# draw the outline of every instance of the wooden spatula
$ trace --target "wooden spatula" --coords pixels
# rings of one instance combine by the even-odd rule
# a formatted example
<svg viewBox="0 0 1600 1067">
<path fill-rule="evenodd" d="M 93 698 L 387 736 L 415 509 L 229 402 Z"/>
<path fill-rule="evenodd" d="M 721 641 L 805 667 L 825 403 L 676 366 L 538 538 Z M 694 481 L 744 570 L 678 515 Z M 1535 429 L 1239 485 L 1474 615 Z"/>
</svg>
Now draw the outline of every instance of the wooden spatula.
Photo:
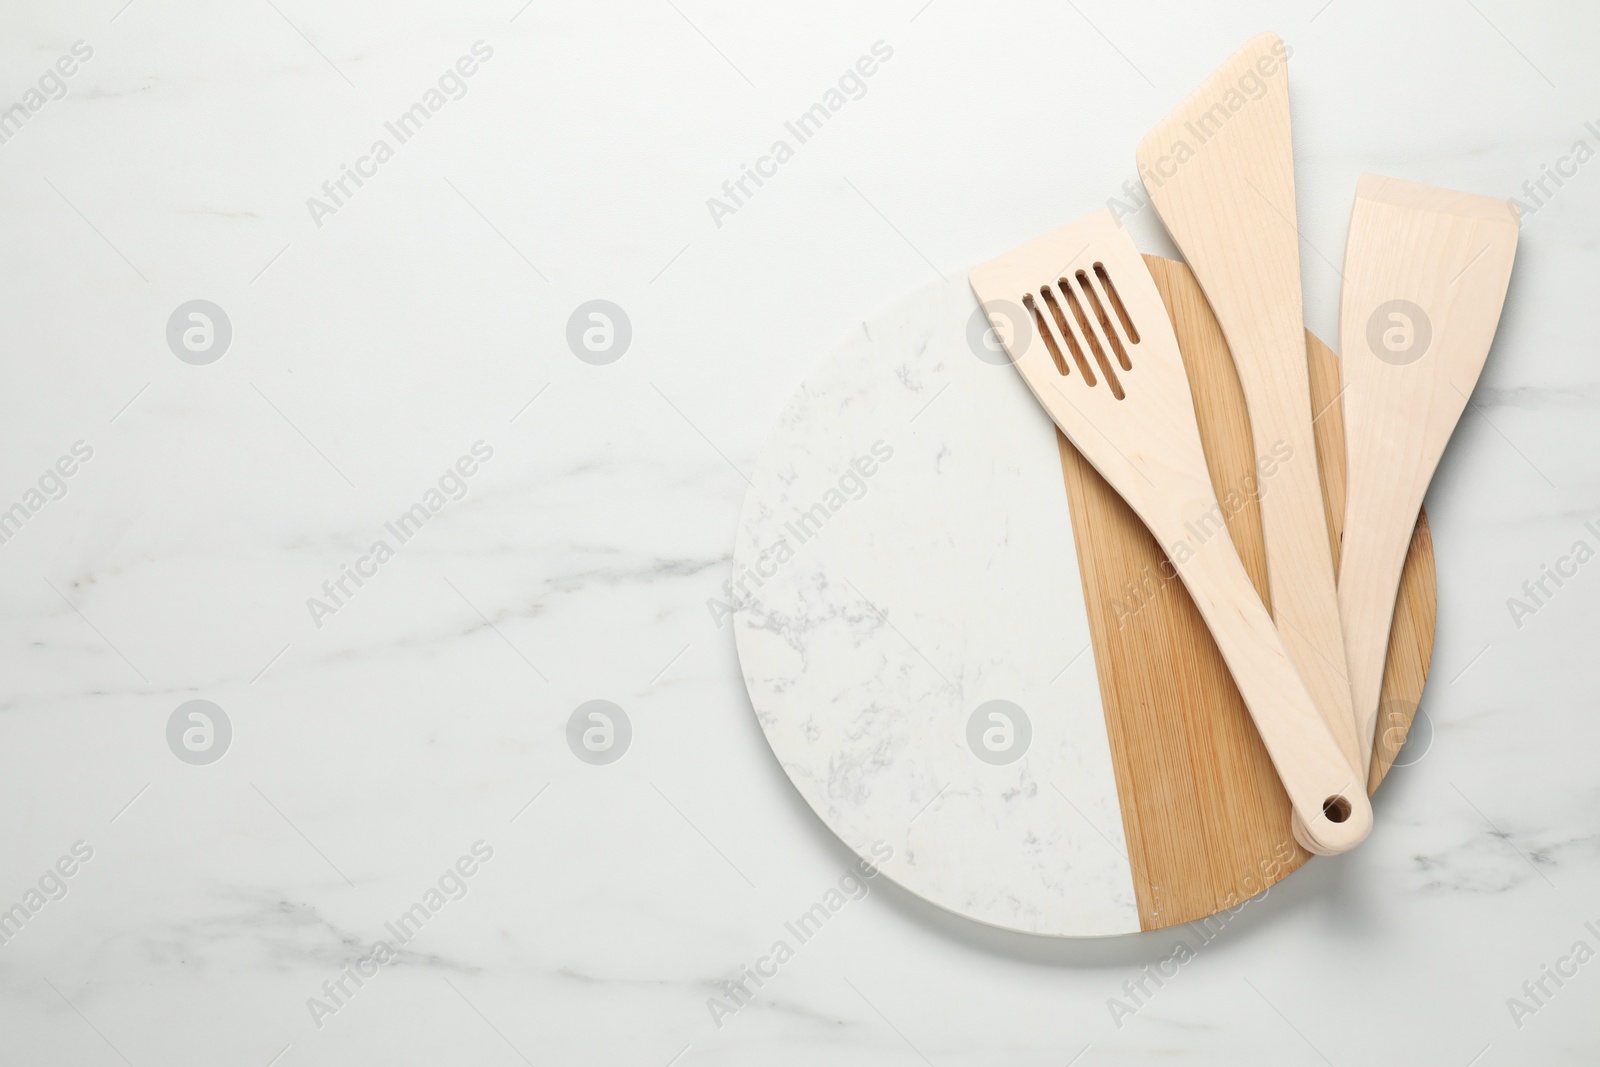
<svg viewBox="0 0 1600 1067">
<path fill-rule="evenodd" d="M 1136 152 L 1139 169 L 1155 207 L 1202 287 L 1230 347 L 1246 399 L 1251 430 L 1262 477 L 1261 504 L 1271 607 L 1287 650 L 1351 766 L 1361 766 L 1338 607 L 1329 527 L 1323 501 L 1314 439 L 1303 326 L 1286 48 L 1276 35 L 1263 32 L 1233 55 L 1145 138 Z"/>
<path fill-rule="evenodd" d="M 1109 211 L 1099 211 L 973 270 L 969 281 L 1031 391 L 1065 435 L 1132 507 L 1166 551 L 1210 629 L 1255 723 L 1306 836 L 1325 854 L 1347 851 L 1368 836 L 1372 820 L 1363 777 L 1357 777 L 1316 707 L 1234 548 L 1210 479 L 1182 358 L 1158 291 L 1132 240 Z"/>
<path fill-rule="evenodd" d="M 1506 295 L 1518 234 L 1518 212 L 1509 202 L 1366 174 L 1359 180 L 1346 249 L 1340 320 L 1347 468 L 1347 496 L 1339 578 L 1339 598 L 1364 768 L 1370 765 L 1385 657 L 1401 569 L 1423 497 L 1484 365 Z"/>
</svg>

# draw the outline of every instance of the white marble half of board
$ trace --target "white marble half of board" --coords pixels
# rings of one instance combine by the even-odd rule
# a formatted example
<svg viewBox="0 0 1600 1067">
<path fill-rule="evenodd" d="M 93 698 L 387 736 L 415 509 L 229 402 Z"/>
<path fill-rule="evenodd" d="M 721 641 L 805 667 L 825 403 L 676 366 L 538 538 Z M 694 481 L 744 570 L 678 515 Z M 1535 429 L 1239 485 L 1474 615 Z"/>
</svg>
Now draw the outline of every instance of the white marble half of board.
<svg viewBox="0 0 1600 1067">
<path fill-rule="evenodd" d="M 917 292 L 868 321 L 822 361 L 787 405 L 762 455 L 744 502 L 734 556 L 734 578 L 746 590 L 733 622 L 740 661 L 755 713 L 784 770 L 824 823 L 864 858 L 879 840 L 895 850 L 883 872 L 908 890 L 952 912 L 992 926 L 1041 935 L 1098 937 L 1139 931 L 1140 925 L 1054 426 L 1001 353 L 981 360 L 968 341 L 978 307 L 963 275 Z M 1009 752 L 1002 723 L 996 722 L 991 760 L 1022 752 L 1012 763 L 981 760 L 967 740 L 974 711 L 991 700 L 1008 700 L 1024 711 L 1032 732 L 1014 731 Z"/>
</svg>

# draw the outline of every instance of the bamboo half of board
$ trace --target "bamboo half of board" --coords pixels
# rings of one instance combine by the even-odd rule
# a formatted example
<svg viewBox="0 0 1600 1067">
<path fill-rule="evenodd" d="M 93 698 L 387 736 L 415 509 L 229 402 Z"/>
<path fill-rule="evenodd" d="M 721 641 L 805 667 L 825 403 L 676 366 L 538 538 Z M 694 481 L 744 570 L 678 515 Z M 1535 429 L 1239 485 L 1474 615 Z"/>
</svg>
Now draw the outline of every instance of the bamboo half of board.
<svg viewBox="0 0 1600 1067">
<path fill-rule="evenodd" d="M 1142 928 L 1148 930 L 1191 922 L 1238 905 L 1298 868 L 1310 856 L 1293 841 L 1287 798 L 1231 677 L 1196 608 L 1158 544 L 1133 512 L 1063 436 L 1058 438 Z M 1256 461 L 1244 399 L 1226 342 L 1196 281 L 1182 262 L 1145 256 L 1173 322 L 1195 397 L 1197 419 L 1226 526 L 1256 587 L 1270 604 L 1258 495 L 1251 486 Z M 1432 653 L 1436 603 L 1431 539 L 1425 513 L 1419 515 L 1402 578 L 1383 682 L 1383 702 L 1368 792 L 1376 789 L 1404 741 L 1423 689 Z M 1318 456 L 1336 566 L 1344 496 L 1344 449 L 1337 356 L 1308 331 L 1307 347 Z M 1270 474 L 1255 487 L 1270 493 Z"/>
</svg>

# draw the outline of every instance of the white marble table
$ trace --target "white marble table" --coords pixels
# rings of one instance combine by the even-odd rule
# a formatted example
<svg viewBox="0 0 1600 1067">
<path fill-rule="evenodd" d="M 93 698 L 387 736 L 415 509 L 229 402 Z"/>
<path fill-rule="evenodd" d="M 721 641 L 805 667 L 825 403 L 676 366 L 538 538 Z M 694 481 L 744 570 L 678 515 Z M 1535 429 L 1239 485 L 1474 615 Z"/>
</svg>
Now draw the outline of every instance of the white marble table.
<svg viewBox="0 0 1600 1067">
<path fill-rule="evenodd" d="M 1005 1063 L 1592 1063 L 1600 1043 L 1600 962 L 1575 963 L 1574 944 L 1600 949 L 1594 653 L 1600 563 L 1560 563 L 1579 541 L 1600 549 L 1595 447 L 1600 384 L 1589 312 L 1600 244 L 1595 13 L 1567 5 L 1178 4 L 737 6 L 698 0 L 609 6 L 108 2 L 7 8 L 0 99 L 7 386 L 0 408 L 4 680 L 0 708 L 0 1062 L 24 1064 Z M 1523 199 L 1531 205 L 1500 341 L 1430 497 L 1441 593 L 1429 750 L 1380 792 L 1373 838 L 1339 862 L 1316 861 L 1222 927 L 1071 944 L 998 931 L 947 914 L 874 876 L 815 817 L 773 759 L 745 697 L 729 626 L 715 622 L 747 476 L 774 419 L 819 355 L 889 302 L 1101 204 L 1132 180 L 1136 139 L 1237 43 L 1269 26 L 1291 43 L 1308 326 L 1333 339 L 1348 200 L 1365 169 Z M 1128 223 L 1147 252 L 1172 252 L 1148 208 Z M 625 309 L 629 327 L 585 317 L 595 299 Z"/>
</svg>

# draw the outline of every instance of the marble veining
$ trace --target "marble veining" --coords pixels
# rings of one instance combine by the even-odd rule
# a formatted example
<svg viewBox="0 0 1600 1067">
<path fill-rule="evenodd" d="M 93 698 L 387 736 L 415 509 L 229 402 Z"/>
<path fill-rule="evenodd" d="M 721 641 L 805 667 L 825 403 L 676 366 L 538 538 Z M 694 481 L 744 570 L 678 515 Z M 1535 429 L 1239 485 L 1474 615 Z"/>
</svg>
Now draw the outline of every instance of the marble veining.
<svg viewBox="0 0 1600 1067">
<path fill-rule="evenodd" d="M 1104 928 L 1118 927 L 1121 860 L 1084 822 L 1115 837 L 1093 731 L 1092 659 L 1075 661 L 1066 572 L 1023 579 L 1007 562 L 1038 553 L 1060 475 L 964 449 L 980 390 L 1022 389 L 918 308 L 963 289 L 962 270 L 1125 194 L 1138 139 L 1225 55 L 1265 27 L 1289 41 L 1307 325 L 1335 341 L 1342 250 L 1355 180 L 1365 171 L 1514 197 L 1598 121 L 1597 10 L 1581 5 L 1203 2 L 733 5 L 716 1 L 415 4 L 80 2 L 7 6 L 0 36 L 0 116 L 36 89 L 39 106 L 0 139 L 5 390 L 0 391 L 0 511 L 19 501 L 80 439 L 95 452 L 0 548 L 0 1064 L 234 1064 L 955 1065 L 1593 1063 L 1600 976 L 1589 963 L 1534 1014 L 1514 1018 L 1506 1003 L 1586 936 L 1600 882 L 1593 670 L 1600 573 L 1586 566 L 1518 626 L 1506 604 L 1600 519 L 1591 296 L 1600 245 L 1600 161 L 1584 161 L 1524 224 L 1506 315 L 1481 383 L 1429 494 L 1441 603 L 1426 748 L 1384 783 L 1371 839 L 1338 862 L 1313 861 L 1204 941 L 1191 929 L 1101 939 L 1035 936 L 1099 887 Z M 476 439 L 493 444 L 494 461 L 319 629 L 305 602 Z M 495 56 L 373 180 L 317 226 L 306 202 L 480 38 Z M 736 620 L 720 611 L 747 548 L 812 506 L 879 437 L 896 452 L 776 575 Z M 307 1005 L 478 838 L 496 858 L 322 1026 Z M 705 202 L 881 38 L 894 57 L 720 227 Z M 882 836 L 895 852 L 873 879 L 719 1025 L 709 1010 Z M 1027 708 L 1036 732 L 1027 759 L 1002 767 L 973 759 L 958 714 L 997 697 Z M 206 366 L 178 359 L 165 334 L 174 309 L 201 298 L 225 309 L 232 347 Z M 920 521 L 925 559 L 990 553 L 993 571 L 839 567 L 844 542 L 870 553 Z M 626 310 L 632 345 L 607 366 L 578 359 L 566 334 L 576 308 L 599 297 Z M 233 740 L 216 763 L 188 764 L 168 742 L 169 717 L 192 698 L 224 708 Z M 568 741 L 573 710 L 601 698 L 627 713 L 632 745 L 612 764 L 586 763 Z M 883 379 L 811 395 L 819 366 L 841 347 L 902 354 Z M 1046 426 L 1022 406 L 984 454 L 1024 457 Z M 988 492 L 951 525 L 928 487 L 956 481 Z M 38 80 L 80 39 L 95 51 L 58 92 Z M 1126 219 L 1143 251 L 1173 254 L 1154 211 Z M 798 428 L 828 411 L 851 433 L 801 448 Z M 1182 938 L 1197 956 L 1157 990 L 1147 977 Z M 750 699 L 734 633 L 771 664 Z M 1011 604 L 1054 634 L 1050 646 L 986 604 Z M 95 854 L 57 885 L 56 865 L 80 841 Z M 949 618 L 933 589 L 977 610 L 969 627 Z"/>
<path fill-rule="evenodd" d="M 742 601 L 734 622 L 744 674 L 757 715 L 783 767 L 818 814 L 844 841 L 888 841 L 903 855 L 889 876 L 932 902 L 981 922 L 1042 935 L 1095 935 L 1138 931 L 1139 923 L 1094 664 L 1054 428 L 1009 366 L 979 359 L 966 337 L 978 303 L 960 278 L 931 285 L 887 309 L 822 361 L 785 409 L 752 477 L 733 560 Z M 967 719 L 985 702 L 999 698 L 1019 706 L 1033 727 L 1032 743 L 1017 742 L 1021 757 L 1002 766 L 988 766 L 968 748 Z"/>
</svg>

